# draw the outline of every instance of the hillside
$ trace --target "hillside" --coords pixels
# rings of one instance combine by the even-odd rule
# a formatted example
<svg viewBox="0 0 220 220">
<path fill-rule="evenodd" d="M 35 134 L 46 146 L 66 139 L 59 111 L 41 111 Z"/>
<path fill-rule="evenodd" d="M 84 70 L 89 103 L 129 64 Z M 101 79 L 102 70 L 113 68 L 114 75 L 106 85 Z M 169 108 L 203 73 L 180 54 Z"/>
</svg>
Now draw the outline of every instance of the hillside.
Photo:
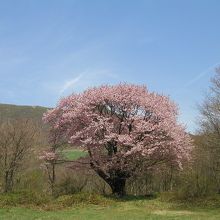
<svg viewBox="0 0 220 220">
<path fill-rule="evenodd" d="M 43 113 L 45 113 L 46 112 L 48 108 L 39 106 L 22 106 L 7 104 L 0 104 L 0 121 L 3 121 L 7 119 L 15 119 L 24 118 L 33 119 L 34 121 L 42 123 L 42 119 Z"/>
</svg>

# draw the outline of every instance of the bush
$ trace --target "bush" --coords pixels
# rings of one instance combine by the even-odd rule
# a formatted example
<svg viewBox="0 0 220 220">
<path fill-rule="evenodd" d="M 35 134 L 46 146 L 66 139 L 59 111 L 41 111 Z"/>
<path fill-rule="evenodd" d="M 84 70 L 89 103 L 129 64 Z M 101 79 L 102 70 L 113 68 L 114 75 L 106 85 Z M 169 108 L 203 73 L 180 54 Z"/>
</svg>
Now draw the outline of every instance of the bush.
<svg viewBox="0 0 220 220">
<path fill-rule="evenodd" d="M 27 172 L 24 172 L 23 175 L 21 175 L 15 185 L 14 190 L 15 191 L 22 192 L 20 191 L 36 192 L 43 193 L 43 189 L 46 189 L 47 186 L 46 179 L 44 178 L 42 170 L 38 169 L 34 169 Z"/>
<path fill-rule="evenodd" d="M 31 205 L 35 206 L 39 206 L 50 202 L 50 198 L 48 196 L 41 194 L 33 192 L 27 191 L 23 191 L 21 192 L 1 194 L 0 195 L 0 207 L 11 206 L 18 206 L 22 205 L 26 206 L 26 205 L 30 206 Z"/>
<path fill-rule="evenodd" d="M 95 205 L 104 206 L 113 205 L 115 201 L 111 198 L 107 198 L 98 194 L 83 193 L 79 193 L 71 195 L 64 195 L 57 198 L 56 199 L 47 195 L 29 191 L 21 191 L 19 192 L 0 194 L 0 208 L 16 206 L 21 207 L 34 208 L 48 210 L 55 210 L 65 208 L 78 206 L 85 205 Z"/>
<path fill-rule="evenodd" d="M 86 182 L 82 177 L 77 179 L 69 176 L 65 177 L 60 181 L 60 182 L 56 184 L 55 189 L 55 195 L 57 196 L 68 195 L 78 193 L 80 193 L 83 189 L 86 184 Z"/>
<path fill-rule="evenodd" d="M 114 200 L 109 198 L 107 198 L 98 194 L 82 193 L 77 193 L 79 194 L 68 195 L 60 196 L 60 197 L 56 199 L 56 203 L 62 206 L 63 207 L 67 207 L 79 205 L 86 205 L 90 204 L 95 205 L 105 206 L 114 204 Z"/>
<path fill-rule="evenodd" d="M 160 194 L 159 200 L 163 202 L 168 202 L 179 205 L 179 207 L 190 208 L 194 207 L 203 208 L 210 208 L 208 209 L 215 208 L 220 208 L 220 195 L 218 194 L 214 194 L 209 196 L 197 197 L 183 197 L 178 194 L 178 192 L 164 192 Z"/>
</svg>

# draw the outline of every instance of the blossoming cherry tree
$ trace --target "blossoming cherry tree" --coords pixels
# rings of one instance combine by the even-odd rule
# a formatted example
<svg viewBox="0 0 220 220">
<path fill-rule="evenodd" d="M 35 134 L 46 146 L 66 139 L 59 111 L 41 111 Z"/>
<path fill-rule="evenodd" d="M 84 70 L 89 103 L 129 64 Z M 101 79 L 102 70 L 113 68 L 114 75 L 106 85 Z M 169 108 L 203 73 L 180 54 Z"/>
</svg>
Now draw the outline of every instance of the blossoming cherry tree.
<svg viewBox="0 0 220 220">
<path fill-rule="evenodd" d="M 168 97 L 154 93 L 149 92 L 145 86 L 125 84 L 120 84 L 112 86 L 106 85 L 89 89 L 79 94 L 73 94 L 65 98 L 61 99 L 57 107 L 47 112 L 44 117 L 44 121 L 50 124 L 51 128 L 51 133 L 56 132 L 64 139 L 74 146 L 82 147 L 88 151 L 90 166 L 102 179 L 108 183 L 111 188 L 113 193 L 124 196 L 126 180 L 136 174 L 150 168 L 162 163 L 171 163 L 177 167 L 181 167 L 183 161 L 188 159 L 191 147 L 191 141 L 183 126 L 177 122 L 178 111 L 176 106 Z"/>
</svg>

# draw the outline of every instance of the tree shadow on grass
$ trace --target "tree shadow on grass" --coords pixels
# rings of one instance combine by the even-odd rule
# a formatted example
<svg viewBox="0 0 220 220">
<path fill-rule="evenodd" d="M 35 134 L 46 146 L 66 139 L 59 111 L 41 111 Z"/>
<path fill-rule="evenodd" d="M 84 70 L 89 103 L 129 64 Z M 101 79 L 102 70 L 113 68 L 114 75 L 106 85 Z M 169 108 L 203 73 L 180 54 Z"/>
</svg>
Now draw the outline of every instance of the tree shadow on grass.
<svg viewBox="0 0 220 220">
<path fill-rule="evenodd" d="M 156 194 L 147 194 L 145 195 L 137 195 L 139 196 L 131 195 L 120 196 L 112 195 L 107 195 L 106 198 L 110 198 L 121 202 L 134 201 L 152 200 L 158 198 L 158 195 Z"/>
</svg>

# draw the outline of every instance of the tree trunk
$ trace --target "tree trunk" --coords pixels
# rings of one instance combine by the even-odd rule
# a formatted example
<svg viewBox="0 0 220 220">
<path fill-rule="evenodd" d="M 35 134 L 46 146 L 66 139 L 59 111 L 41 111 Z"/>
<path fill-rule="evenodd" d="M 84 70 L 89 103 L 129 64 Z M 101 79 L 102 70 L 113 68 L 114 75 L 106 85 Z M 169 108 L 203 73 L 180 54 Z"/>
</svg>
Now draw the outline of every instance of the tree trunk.
<svg viewBox="0 0 220 220">
<path fill-rule="evenodd" d="M 5 181 L 4 188 L 4 192 L 6 193 L 11 191 L 12 190 L 13 178 L 13 173 L 8 171 L 5 171 L 5 178 L 4 183 Z"/>
<path fill-rule="evenodd" d="M 6 171 L 5 174 L 5 180 L 4 191 L 6 194 L 9 190 L 9 186 L 8 175 L 8 171 Z"/>
<path fill-rule="evenodd" d="M 100 167 L 98 163 L 98 166 L 97 166 L 95 161 L 91 160 L 90 165 L 93 170 L 111 187 L 113 195 L 114 194 L 120 196 L 120 197 L 125 195 L 125 188 L 126 180 L 128 177 L 128 175 L 122 174 L 122 173 L 118 175 L 114 175 L 114 177 L 110 176 L 101 168 Z M 92 155 L 91 150 L 88 150 L 89 153 L 91 158 L 92 158 Z"/>
<path fill-rule="evenodd" d="M 110 186 L 112 190 L 112 193 L 116 195 L 121 197 L 125 195 L 126 191 L 125 193 L 125 189 L 126 179 L 124 178 L 117 178 L 117 177 L 114 179 L 110 179 L 112 180 L 108 181 L 108 183 Z"/>
<path fill-rule="evenodd" d="M 55 186 L 56 176 L 55 167 L 55 163 L 52 163 L 52 167 L 51 182 L 51 188 L 52 196 L 55 196 Z"/>
</svg>

